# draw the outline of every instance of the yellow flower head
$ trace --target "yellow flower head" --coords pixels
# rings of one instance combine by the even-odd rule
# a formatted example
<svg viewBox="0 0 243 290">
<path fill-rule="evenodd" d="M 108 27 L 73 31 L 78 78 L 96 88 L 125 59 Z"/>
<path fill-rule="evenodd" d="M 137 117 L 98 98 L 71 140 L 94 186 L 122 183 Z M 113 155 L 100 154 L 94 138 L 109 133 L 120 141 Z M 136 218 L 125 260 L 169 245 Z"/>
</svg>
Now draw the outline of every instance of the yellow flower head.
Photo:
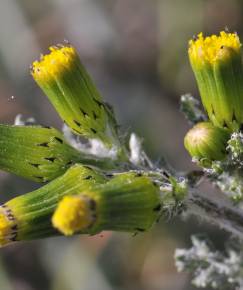
<svg viewBox="0 0 243 290">
<path fill-rule="evenodd" d="M 76 134 L 92 139 L 101 139 L 109 148 L 114 144 L 119 144 L 116 129 L 116 123 L 112 111 L 107 107 L 89 75 L 82 64 L 75 48 L 69 45 L 59 45 L 50 47 L 50 53 L 40 57 L 40 60 L 33 62 L 31 73 L 36 82 L 47 96 L 59 114 L 62 119 L 72 130 Z"/>
<path fill-rule="evenodd" d="M 56 228 L 61 232 L 66 235 L 71 235 L 79 231 L 86 229 L 93 223 L 94 219 L 90 198 L 83 196 L 65 196 L 59 203 L 55 212 L 52 218 L 52 225 Z"/>
<path fill-rule="evenodd" d="M 36 81 L 45 81 L 51 80 L 64 72 L 72 67 L 79 58 L 77 53 L 74 47 L 70 46 L 65 46 L 59 45 L 61 46 L 53 46 L 49 47 L 50 53 L 44 56 L 42 55 L 39 61 L 37 61 L 33 62 L 32 69 L 31 73 Z"/>
<path fill-rule="evenodd" d="M 215 126 L 226 128 L 228 128 L 231 132 L 239 129 L 243 123 L 243 115 L 242 111 L 243 105 L 243 74 L 241 56 L 241 44 L 237 34 L 221 31 L 219 35 L 215 35 L 204 37 L 202 33 L 198 34 L 197 38 L 189 41 L 189 47 L 188 51 L 191 65 L 198 85 L 203 105 L 207 112 L 210 119 Z"/>
<path fill-rule="evenodd" d="M 219 35 L 213 35 L 206 37 L 203 36 L 203 33 L 199 33 L 196 39 L 189 40 L 189 48 L 188 50 L 191 61 L 196 62 L 207 62 L 213 64 L 221 54 L 222 49 L 227 48 L 233 49 L 236 53 L 240 53 L 241 44 L 238 35 L 235 33 L 228 33 L 222 30 Z"/>
</svg>

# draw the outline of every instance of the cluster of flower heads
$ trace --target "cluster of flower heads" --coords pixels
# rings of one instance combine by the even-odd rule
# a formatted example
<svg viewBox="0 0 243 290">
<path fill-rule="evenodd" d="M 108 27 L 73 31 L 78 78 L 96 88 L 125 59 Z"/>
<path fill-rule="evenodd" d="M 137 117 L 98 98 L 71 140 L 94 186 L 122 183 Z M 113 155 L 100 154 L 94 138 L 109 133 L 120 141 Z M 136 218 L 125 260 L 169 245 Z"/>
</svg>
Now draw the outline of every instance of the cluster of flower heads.
<svg viewBox="0 0 243 290">
<path fill-rule="evenodd" d="M 50 101 L 65 124 L 66 135 L 79 136 L 88 140 L 87 146 L 76 144 L 74 138 L 67 140 L 64 134 L 53 128 L 34 125 L 23 126 L 0 125 L 0 169 L 5 170 L 36 182 L 49 182 L 38 190 L 15 198 L 0 206 L 0 245 L 8 244 L 14 241 L 42 238 L 59 234 L 71 235 L 77 233 L 95 234 L 105 229 L 131 232 L 146 231 L 157 220 L 161 213 L 161 207 L 166 208 L 175 202 L 175 193 L 184 198 L 187 188 L 178 184 L 176 179 L 160 170 L 149 171 L 153 166 L 142 149 L 140 140 L 133 134 L 129 142 L 130 152 L 119 135 L 117 123 L 112 109 L 102 98 L 80 60 L 77 51 L 69 44 L 50 47 L 51 52 L 32 64 L 31 74 Z M 189 57 L 196 79 L 204 108 L 207 113 L 208 118 L 200 111 L 198 103 L 189 94 L 182 97 L 182 109 L 194 124 L 185 137 L 185 147 L 197 163 L 210 172 L 215 184 L 223 189 L 227 175 L 228 185 L 234 199 L 243 199 L 243 186 L 236 181 L 242 175 L 243 153 L 243 140 L 241 131 L 243 122 L 243 70 L 241 58 L 241 44 L 237 34 L 222 31 L 218 36 L 214 35 L 205 38 L 202 33 L 189 42 Z"/>
<path fill-rule="evenodd" d="M 185 136 L 185 146 L 193 158 L 201 165 L 205 167 L 210 167 L 213 161 L 220 161 L 226 159 L 229 154 L 227 144 L 231 137 L 231 133 L 238 133 L 242 129 L 243 121 L 243 116 L 242 112 L 243 106 L 243 69 L 241 57 L 241 44 L 237 33 L 230 33 L 223 31 L 218 36 L 214 35 L 206 37 L 201 33 L 196 37 L 189 41 L 189 47 L 188 51 L 190 61 L 198 86 L 202 102 L 209 120 L 197 123 Z"/>
<path fill-rule="evenodd" d="M 103 230 L 113 230 L 131 232 L 140 232 L 149 229 L 158 218 L 161 210 L 160 186 L 153 179 L 136 170 L 126 171 L 127 165 L 133 163 L 135 146 L 130 144 L 132 154 L 129 153 L 118 133 L 118 127 L 111 107 L 105 103 L 82 64 L 76 50 L 69 44 L 50 47 L 50 53 L 41 57 L 40 61 L 35 61 L 31 69 L 32 76 L 49 99 L 69 130 L 68 133 L 86 138 L 89 142 L 79 150 L 60 132 L 54 128 L 35 125 L 0 125 L 0 169 L 10 172 L 34 181 L 48 183 L 34 191 L 15 198 L 5 203 L 0 206 L 0 245 L 5 245 L 15 241 L 36 239 L 60 234 L 69 235 L 77 233 L 95 234 Z M 136 159 L 136 165 L 145 160 L 144 156 Z"/>
</svg>

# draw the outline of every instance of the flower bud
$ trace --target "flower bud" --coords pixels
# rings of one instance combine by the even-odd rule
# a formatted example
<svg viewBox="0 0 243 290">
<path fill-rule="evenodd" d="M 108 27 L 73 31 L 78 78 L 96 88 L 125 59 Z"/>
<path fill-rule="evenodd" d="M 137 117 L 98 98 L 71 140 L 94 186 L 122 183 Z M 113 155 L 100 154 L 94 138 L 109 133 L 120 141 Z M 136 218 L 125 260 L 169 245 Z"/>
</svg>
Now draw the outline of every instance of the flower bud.
<svg viewBox="0 0 243 290">
<path fill-rule="evenodd" d="M 106 179 L 102 174 L 88 167 L 79 165 L 74 165 L 63 175 L 52 181 L 46 185 L 32 192 L 16 197 L 0 206 L 0 246 L 6 245 L 15 241 L 38 239 L 50 236 L 54 236 L 59 234 L 52 225 L 51 219 L 58 202 L 66 195 L 72 196 L 84 192 L 88 192 L 97 184 L 102 184 Z M 83 207 L 83 212 L 85 215 L 85 210 Z M 86 223 L 82 222 L 84 227 Z M 73 210 L 75 212 L 75 206 Z"/>
<path fill-rule="evenodd" d="M 201 32 L 197 38 L 189 41 L 189 54 L 190 62 L 196 78 L 203 104 L 208 114 L 209 118 L 215 126 L 224 127 L 228 128 L 232 131 L 238 130 L 243 123 L 243 74 L 241 58 L 241 44 L 238 35 L 235 33 L 227 33 L 222 31 L 219 36 L 213 35 L 205 38 Z"/>
<path fill-rule="evenodd" d="M 82 195 L 78 195 L 76 196 L 66 196 L 60 201 L 56 210 L 52 218 L 52 222 L 53 226 L 61 231 L 65 235 L 72 235 L 76 232 L 78 232 L 89 227 L 95 220 L 95 214 L 92 210 L 92 199 L 86 197 Z"/>
<path fill-rule="evenodd" d="M 103 102 L 101 97 L 90 77 L 81 63 L 79 57 L 75 48 L 70 45 L 64 46 L 56 46 L 50 47 L 50 53 L 41 57 L 40 61 L 34 61 L 31 73 L 35 80 L 47 96 L 65 123 L 72 129 L 74 133 L 93 139 L 99 139 L 110 146 L 117 142 L 116 122 L 111 109 Z"/>
<path fill-rule="evenodd" d="M 98 157 L 88 153 L 78 151 L 67 143 L 62 133 L 55 129 L 50 127 L 32 126 L 13 126 L 0 124 L 0 169 L 7 171 L 31 180 L 38 182 L 47 182 L 61 175 L 72 165 L 77 162 L 86 165 L 90 165 L 105 169 L 110 169 L 117 165 L 108 158 Z"/>
<path fill-rule="evenodd" d="M 160 213 L 161 204 L 160 189 L 150 178 L 136 173 L 123 173 L 115 175 L 110 180 L 100 172 L 90 168 L 79 165 L 75 165 L 68 170 L 64 175 L 56 179 L 39 189 L 24 195 L 15 198 L 0 206 L 0 245 L 8 244 L 14 241 L 29 240 L 62 234 L 69 235 L 77 233 L 88 234 L 96 234 L 104 230 L 110 230 L 130 232 L 137 232 L 144 231 L 150 228 L 157 219 Z"/>
<path fill-rule="evenodd" d="M 191 156 L 199 161 L 204 159 L 209 161 L 220 160 L 224 159 L 226 156 L 226 150 L 227 142 L 230 137 L 229 132 L 224 129 L 215 126 L 209 122 L 201 122 L 194 126 L 193 128 L 189 130 L 184 139 L 184 143 L 185 147 Z"/>
<path fill-rule="evenodd" d="M 53 216 L 52 221 L 53 225 L 63 234 L 68 235 L 84 231 L 88 231 L 91 235 L 104 230 L 112 230 L 130 232 L 145 231 L 150 228 L 157 218 L 160 208 L 159 188 L 152 182 L 150 178 L 134 173 L 123 173 L 115 176 L 109 182 L 96 186 L 90 191 L 83 192 L 76 196 L 66 197 L 60 202 Z"/>
<path fill-rule="evenodd" d="M 75 149 L 66 143 L 61 133 L 54 128 L 37 126 L 13 126 L 0 124 L 0 169 L 4 170 L 37 182 L 45 182 L 51 180 L 65 172 L 70 167 L 73 162 L 85 161 L 85 157 Z"/>
</svg>

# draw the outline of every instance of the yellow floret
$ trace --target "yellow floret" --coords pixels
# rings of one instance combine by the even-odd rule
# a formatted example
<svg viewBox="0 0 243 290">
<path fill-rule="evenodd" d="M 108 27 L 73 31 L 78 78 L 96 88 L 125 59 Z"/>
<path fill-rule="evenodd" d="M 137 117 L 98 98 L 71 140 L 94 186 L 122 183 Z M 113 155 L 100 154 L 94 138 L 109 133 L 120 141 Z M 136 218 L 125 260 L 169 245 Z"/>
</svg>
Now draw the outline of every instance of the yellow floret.
<svg viewBox="0 0 243 290">
<path fill-rule="evenodd" d="M 39 61 L 37 61 L 33 62 L 31 73 L 34 78 L 36 81 L 41 80 L 45 80 L 47 81 L 53 79 L 58 75 L 62 74 L 62 72 L 67 70 L 71 68 L 74 63 L 78 60 L 79 62 L 79 58 L 77 53 L 74 47 L 73 47 L 69 45 L 67 46 L 53 46 L 49 47 L 50 53 L 46 55 L 42 55 Z"/>
<path fill-rule="evenodd" d="M 1 206 L 0 209 L 0 246 L 3 246 L 13 241 L 16 236 L 17 226 L 16 221 L 10 210 L 5 208 Z"/>
<path fill-rule="evenodd" d="M 199 33 L 196 39 L 195 40 L 193 39 L 189 41 L 189 50 L 188 48 L 189 55 L 192 61 L 207 62 L 211 64 L 213 64 L 217 58 L 218 54 L 223 47 L 227 47 L 232 49 L 239 54 L 241 45 L 238 35 L 235 33 L 228 33 L 224 31 L 221 31 L 219 35 L 214 35 L 206 37 L 203 36 L 203 33 Z"/>
<path fill-rule="evenodd" d="M 71 235 L 81 230 L 88 228 L 92 224 L 94 217 L 93 219 L 92 211 L 90 207 L 90 199 L 82 196 L 66 196 L 60 201 L 54 214 L 52 218 L 52 225 L 56 228 L 61 232 L 66 235 Z"/>
</svg>

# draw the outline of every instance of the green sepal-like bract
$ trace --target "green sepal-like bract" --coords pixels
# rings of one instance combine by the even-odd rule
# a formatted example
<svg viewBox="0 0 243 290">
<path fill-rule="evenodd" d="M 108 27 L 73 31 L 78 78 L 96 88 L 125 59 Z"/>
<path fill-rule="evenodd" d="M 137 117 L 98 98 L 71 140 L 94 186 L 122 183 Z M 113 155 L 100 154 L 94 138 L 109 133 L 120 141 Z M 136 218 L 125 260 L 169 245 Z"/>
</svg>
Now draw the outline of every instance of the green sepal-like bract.
<svg viewBox="0 0 243 290">
<path fill-rule="evenodd" d="M 217 59 L 214 65 L 214 76 L 217 88 L 219 102 L 215 104 L 213 107 L 219 106 L 220 115 L 214 117 L 216 118 L 218 117 L 218 121 L 222 127 L 227 127 L 233 130 L 238 130 L 243 123 L 243 110 L 242 112 L 243 104 L 243 72 L 241 60 L 241 55 L 235 52 L 232 48 L 228 47 L 222 47 L 218 53 Z"/>
</svg>

